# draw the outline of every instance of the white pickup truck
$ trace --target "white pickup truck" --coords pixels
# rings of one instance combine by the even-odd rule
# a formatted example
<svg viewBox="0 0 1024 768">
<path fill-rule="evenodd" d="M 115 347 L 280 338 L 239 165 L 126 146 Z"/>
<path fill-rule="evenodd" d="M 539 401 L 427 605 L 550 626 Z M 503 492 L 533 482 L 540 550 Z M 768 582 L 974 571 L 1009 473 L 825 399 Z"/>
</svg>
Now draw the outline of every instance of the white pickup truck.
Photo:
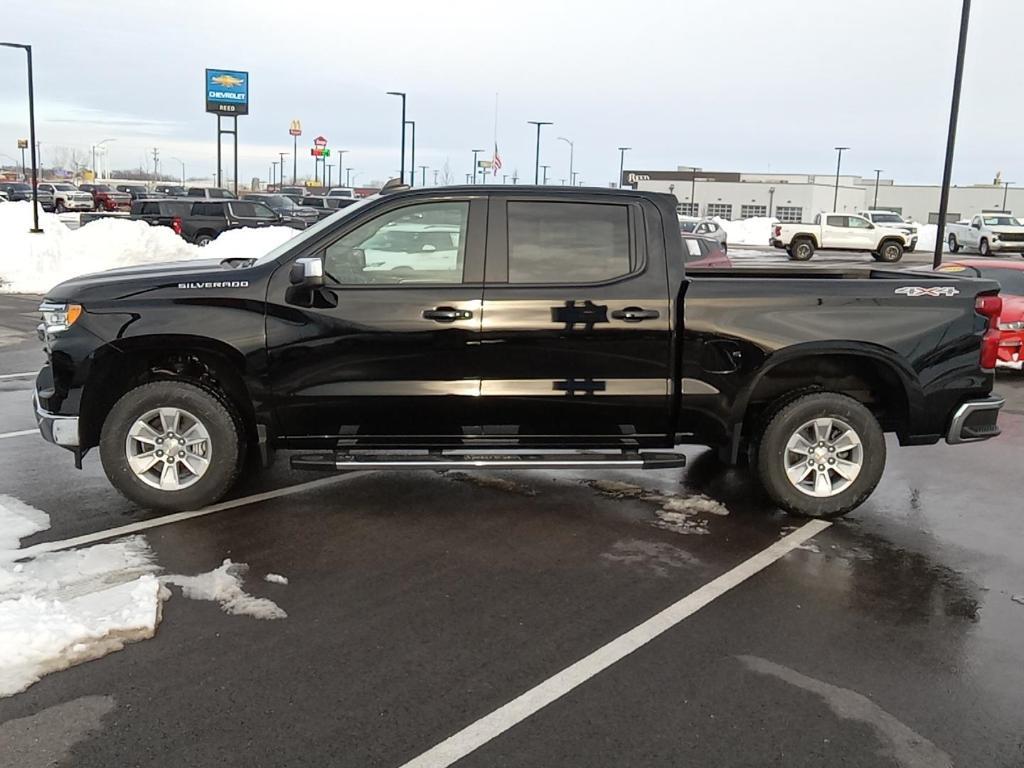
<svg viewBox="0 0 1024 768">
<path fill-rule="evenodd" d="M 775 224 L 770 242 L 775 247 L 785 249 L 792 261 L 808 261 L 817 249 L 865 252 L 871 253 L 875 260 L 883 262 L 898 262 L 909 244 L 909 235 L 900 229 L 874 224 L 863 216 L 832 212 L 817 215 L 813 224 Z"/>
<path fill-rule="evenodd" d="M 905 220 L 898 214 L 892 211 L 871 209 L 857 212 L 859 215 L 880 226 L 899 229 L 907 235 L 907 245 L 904 252 L 914 252 L 918 241 L 918 230 L 917 226 Z"/>
<path fill-rule="evenodd" d="M 983 212 L 970 220 L 947 225 L 948 232 L 947 241 L 950 252 L 957 253 L 961 248 L 976 250 L 983 256 L 989 256 L 995 253 L 1020 253 L 1024 256 L 1024 227 L 1018 219 L 1006 212 Z"/>
</svg>

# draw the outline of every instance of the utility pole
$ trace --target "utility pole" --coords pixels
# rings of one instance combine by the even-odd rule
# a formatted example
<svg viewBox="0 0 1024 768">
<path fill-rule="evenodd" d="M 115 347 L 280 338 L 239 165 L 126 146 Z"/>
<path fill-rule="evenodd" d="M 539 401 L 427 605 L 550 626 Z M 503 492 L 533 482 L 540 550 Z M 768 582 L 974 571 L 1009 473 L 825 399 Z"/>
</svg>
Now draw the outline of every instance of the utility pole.
<svg viewBox="0 0 1024 768">
<path fill-rule="evenodd" d="M 38 218 L 38 201 L 37 196 L 38 170 L 42 163 L 41 152 L 37 163 L 37 152 L 40 148 L 40 144 L 36 141 L 34 107 L 33 61 L 31 45 L 6 42 L 2 42 L 0 46 L 23 49 L 26 53 L 27 61 L 27 71 L 30 141 L 31 145 L 33 222 L 30 233 L 41 233 Z"/>
<path fill-rule="evenodd" d="M 1004 182 L 1004 193 L 1003 197 L 1002 210 L 1005 211 L 1007 210 L 1008 190 L 1009 187 L 1013 182 Z"/>
<path fill-rule="evenodd" d="M 535 178 L 534 183 L 539 184 L 539 170 L 540 166 L 539 161 L 539 153 L 540 143 L 541 127 L 544 125 L 553 125 L 553 122 L 547 121 L 527 121 L 528 123 L 536 126 L 536 141 L 535 164 Z"/>
<path fill-rule="evenodd" d="M 406 121 L 411 127 L 411 158 L 410 169 L 409 186 L 415 186 L 415 171 L 416 167 L 415 162 L 416 138 L 416 121 Z M 402 182 L 405 183 L 404 175 L 403 173 Z"/>
<path fill-rule="evenodd" d="M 621 189 L 622 187 L 622 181 L 624 166 L 624 155 L 626 151 L 630 151 L 632 147 L 618 147 L 620 154 L 620 159 L 619 176 L 617 182 L 617 187 Z"/>
<path fill-rule="evenodd" d="M 877 209 L 878 202 L 879 184 L 880 174 L 883 169 L 875 169 L 876 177 L 875 187 L 874 194 L 874 198 L 873 209 Z"/>
<path fill-rule="evenodd" d="M 330 164 L 325 161 L 326 175 L 326 188 L 329 190 L 331 186 L 332 170 L 335 164 Z"/>
<path fill-rule="evenodd" d="M 482 149 L 472 149 L 473 157 L 473 163 L 472 184 L 477 184 L 478 166 L 478 154 L 486 151 Z"/>
<path fill-rule="evenodd" d="M 542 180 L 542 185 L 547 185 L 548 170 L 550 167 L 550 165 L 542 165 L 541 167 L 543 171 Z"/>
<path fill-rule="evenodd" d="M 284 158 L 290 153 L 284 152 L 279 152 L 279 170 L 280 170 L 278 182 L 278 189 L 284 185 Z"/>
<path fill-rule="evenodd" d="M 842 154 L 845 151 L 850 149 L 850 147 L 837 147 L 833 148 L 837 151 L 837 166 L 835 180 L 835 185 L 833 211 L 837 209 L 838 201 L 838 194 L 840 170 Z"/>
<path fill-rule="evenodd" d="M 402 102 L 401 119 L 401 154 L 400 177 L 404 184 L 406 135 L 405 131 L 406 123 L 406 93 L 402 92 L 387 92 L 387 95 L 391 95 L 400 97 Z"/>
<path fill-rule="evenodd" d="M 426 173 L 429 166 L 423 165 L 418 166 L 421 170 L 421 186 L 426 187 Z"/>
<path fill-rule="evenodd" d="M 270 181 L 269 186 L 277 187 L 276 180 L 276 171 L 279 161 L 272 161 L 271 166 Z"/>
<path fill-rule="evenodd" d="M 437 186 L 438 184 L 439 169 L 434 169 L 433 172 L 433 182 L 434 186 Z"/>
<path fill-rule="evenodd" d="M 155 185 L 158 181 L 159 149 L 155 147 L 152 149 L 153 161 L 153 182 Z"/>
<path fill-rule="evenodd" d="M 343 159 L 344 154 L 348 152 L 348 150 L 337 150 L 336 153 L 338 156 L 338 169 L 339 167 L 338 177 L 339 185 L 343 184 L 342 183 L 343 175 L 344 168 Z"/>
<path fill-rule="evenodd" d="M 177 158 L 172 157 L 171 159 L 180 163 L 181 167 L 181 186 L 184 187 L 185 185 L 185 162 Z"/>
</svg>

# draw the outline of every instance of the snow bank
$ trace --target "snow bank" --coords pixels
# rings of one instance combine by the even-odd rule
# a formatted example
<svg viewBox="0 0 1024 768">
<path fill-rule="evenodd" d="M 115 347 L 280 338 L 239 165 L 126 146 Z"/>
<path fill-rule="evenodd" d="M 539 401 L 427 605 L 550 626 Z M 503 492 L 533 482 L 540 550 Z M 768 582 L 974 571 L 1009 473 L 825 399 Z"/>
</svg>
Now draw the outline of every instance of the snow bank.
<svg viewBox="0 0 1024 768">
<path fill-rule="evenodd" d="M 779 221 L 774 217 L 755 217 L 747 219 L 731 221 L 718 218 L 712 219 L 726 231 L 728 244 L 765 246 L 769 245 L 772 226 Z"/>
<path fill-rule="evenodd" d="M 261 619 L 279 619 L 288 617 L 285 611 L 271 600 L 250 595 L 242 589 L 242 580 L 249 567 L 243 563 L 234 563 L 229 559 L 225 559 L 221 566 L 209 572 L 195 576 L 172 575 L 164 577 L 163 582 L 181 587 L 185 598 L 218 602 L 227 614 L 246 615 Z"/>
<path fill-rule="evenodd" d="M 225 233 L 206 248 L 191 245 L 167 227 L 154 227 L 143 222 L 111 218 L 94 221 L 78 229 L 71 230 L 54 214 L 40 213 L 41 234 L 30 234 L 32 219 L 31 202 L 0 203 L 0 293 L 45 293 L 56 284 L 79 275 L 118 267 L 203 258 L 252 257 L 261 255 L 298 233 L 287 227 L 233 230 Z"/>
<path fill-rule="evenodd" d="M 266 582 L 279 584 L 283 585 L 287 585 L 289 583 L 287 577 L 279 574 L 271 573 L 267 573 L 264 578 Z"/>
<path fill-rule="evenodd" d="M 156 570 L 148 545 L 141 536 L 75 550 L 48 553 L 20 561 L 19 540 L 50 527 L 47 514 L 11 497 L 0 495 L 0 697 L 19 693 L 46 674 L 120 649 L 128 642 L 152 637 L 160 620 L 163 592 L 152 571 Z"/>
</svg>

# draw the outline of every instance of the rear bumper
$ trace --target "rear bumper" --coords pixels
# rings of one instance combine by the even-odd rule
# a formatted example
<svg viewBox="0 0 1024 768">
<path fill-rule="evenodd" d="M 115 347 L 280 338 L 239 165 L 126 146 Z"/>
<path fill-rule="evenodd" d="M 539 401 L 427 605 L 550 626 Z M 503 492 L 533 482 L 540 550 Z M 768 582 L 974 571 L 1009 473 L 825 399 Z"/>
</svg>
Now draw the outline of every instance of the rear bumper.
<svg viewBox="0 0 1024 768">
<path fill-rule="evenodd" d="M 966 401 L 960 405 L 954 414 L 945 441 L 950 444 L 957 444 L 980 441 L 998 436 L 1000 432 L 997 422 L 999 411 L 1006 402 L 1003 398 L 994 396 L 981 399 Z"/>
<path fill-rule="evenodd" d="M 37 425 L 43 439 L 51 443 L 73 450 L 77 449 L 80 443 L 79 436 L 79 417 L 61 415 L 50 413 L 41 407 L 37 393 L 33 393 L 33 405 Z"/>
</svg>

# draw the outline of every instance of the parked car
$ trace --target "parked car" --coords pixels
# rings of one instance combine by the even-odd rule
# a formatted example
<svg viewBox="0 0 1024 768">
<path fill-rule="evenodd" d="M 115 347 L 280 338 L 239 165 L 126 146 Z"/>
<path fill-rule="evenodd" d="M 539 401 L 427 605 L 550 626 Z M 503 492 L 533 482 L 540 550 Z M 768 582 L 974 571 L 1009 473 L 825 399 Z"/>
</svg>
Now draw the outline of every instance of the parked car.
<svg viewBox="0 0 1024 768">
<path fill-rule="evenodd" d="M 725 230 L 721 225 L 714 221 L 709 219 L 702 219 L 695 217 L 678 215 L 680 233 L 693 234 L 712 239 L 719 243 L 724 253 L 728 252 L 727 238 L 727 234 Z"/>
<path fill-rule="evenodd" d="M 87 183 L 80 185 L 79 189 L 91 193 L 93 200 L 93 209 L 97 211 L 130 211 L 132 199 L 128 193 L 116 191 L 108 185 Z"/>
<path fill-rule="evenodd" d="M 978 277 L 996 281 L 1000 284 L 1000 295 L 1002 299 L 1002 308 L 998 318 L 999 341 L 997 366 L 1014 369 L 1020 371 L 1024 366 L 1024 262 L 997 262 L 986 260 L 971 260 L 960 259 L 945 263 L 938 268 L 939 273 Z"/>
<path fill-rule="evenodd" d="M 303 229 L 317 222 L 320 218 L 316 209 L 310 206 L 298 205 L 290 198 L 284 195 L 268 193 L 247 193 L 242 196 L 242 200 L 254 200 L 265 204 L 290 224 L 299 224 Z"/>
<path fill-rule="evenodd" d="M 269 463 L 274 448 L 300 449 L 291 466 L 311 470 L 514 467 L 675 468 L 686 462 L 677 444 L 713 445 L 728 462 L 745 455 L 773 501 L 791 512 L 823 518 L 843 514 L 867 499 L 883 475 L 887 431 L 903 444 L 961 443 L 996 437 L 1002 399 L 992 395 L 1000 308 L 997 282 L 935 273 L 839 273 L 788 270 L 721 270 L 705 277 L 687 274 L 672 195 L 630 190 L 477 186 L 401 189 L 387 187 L 259 257 L 129 267 L 71 279 L 45 292 L 41 336 L 49 360 L 37 377 L 34 410 L 43 438 L 74 451 L 77 463 L 96 446 L 110 482 L 144 508 L 198 509 L 230 491 L 249 452 Z M 435 251 L 389 252 L 402 269 L 376 269 L 366 254 L 383 236 L 410 225 L 439 228 L 457 246 L 454 257 L 438 265 Z M 260 206 L 253 201 L 197 201 L 195 206 Z"/>
<path fill-rule="evenodd" d="M 52 195 L 54 202 L 54 208 L 57 212 L 83 210 L 91 211 L 93 207 L 93 198 L 90 193 L 81 191 L 73 184 L 66 182 L 45 182 L 38 185 L 38 189 L 47 191 Z"/>
<path fill-rule="evenodd" d="M 314 209 L 320 219 L 326 218 L 341 209 L 353 204 L 356 200 L 343 197 L 311 196 L 305 196 L 300 198 L 302 206 Z"/>
<path fill-rule="evenodd" d="M 683 233 L 682 237 L 684 258 L 687 268 L 731 267 L 732 263 L 718 241 L 702 236 L 687 233 Z"/>
<path fill-rule="evenodd" d="M 865 210 L 857 213 L 874 224 L 898 229 L 904 232 L 906 236 L 905 252 L 914 252 L 918 241 L 918 230 L 917 226 L 907 221 L 896 212 L 884 210 Z"/>
<path fill-rule="evenodd" d="M 235 194 L 226 189 L 217 187 L 187 187 L 187 197 L 193 197 L 223 199 L 236 199 Z"/>
<path fill-rule="evenodd" d="M 169 197 L 184 197 L 188 195 L 184 186 L 173 184 L 164 184 L 156 184 L 153 191 Z"/>
<path fill-rule="evenodd" d="M 144 221 L 152 225 L 169 226 L 187 241 L 203 247 L 211 242 L 223 232 L 232 229 L 246 227 L 287 226 L 301 229 L 305 226 L 289 222 L 261 203 L 253 201 L 177 198 L 166 198 L 158 200 L 141 200 L 133 203 L 131 218 Z"/>
<path fill-rule="evenodd" d="M 327 197 L 340 197 L 355 200 L 356 196 L 354 191 L 352 188 L 344 187 L 332 187 L 327 193 Z"/>
<path fill-rule="evenodd" d="M 968 222 L 964 221 L 947 225 L 948 233 L 947 240 L 950 252 L 956 253 L 962 248 L 976 251 L 983 256 L 1006 253 L 1019 253 L 1024 255 L 1024 227 L 1018 219 L 1007 212 L 985 212 L 975 216 Z"/>
<path fill-rule="evenodd" d="M 792 261 L 808 261 L 817 249 L 862 252 L 870 252 L 876 261 L 893 263 L 900 260 L 908 243 L 906 234 L 901 230 L 873 224 L 862 216 L 834 212 L 817 215 L 813 224 L 780 223 L 773 227 L 771 243 L 775 248 L 784 248 Z"/>
<path fill-rule="evenodd" d="M 32 197 L 32 188 L 30 184 L 25 182 L 0 182 L 0 190 L 6 197 L 10 201 L 31 201 Z"/>
<path fill-rule="evenodd" d="M 9 202 L 9 199 L 6 193 L 2 191 L 0 191 L 0 202 Z"/>
<path fill-rule="evenodd" d="M 143 184 L 120 184 L 115 187 L 116 191 L 128 194 L 133 202 L 137 200 L 144 199 L 149 194 L 149 190 L 147 186 Z"/>
</svg>

